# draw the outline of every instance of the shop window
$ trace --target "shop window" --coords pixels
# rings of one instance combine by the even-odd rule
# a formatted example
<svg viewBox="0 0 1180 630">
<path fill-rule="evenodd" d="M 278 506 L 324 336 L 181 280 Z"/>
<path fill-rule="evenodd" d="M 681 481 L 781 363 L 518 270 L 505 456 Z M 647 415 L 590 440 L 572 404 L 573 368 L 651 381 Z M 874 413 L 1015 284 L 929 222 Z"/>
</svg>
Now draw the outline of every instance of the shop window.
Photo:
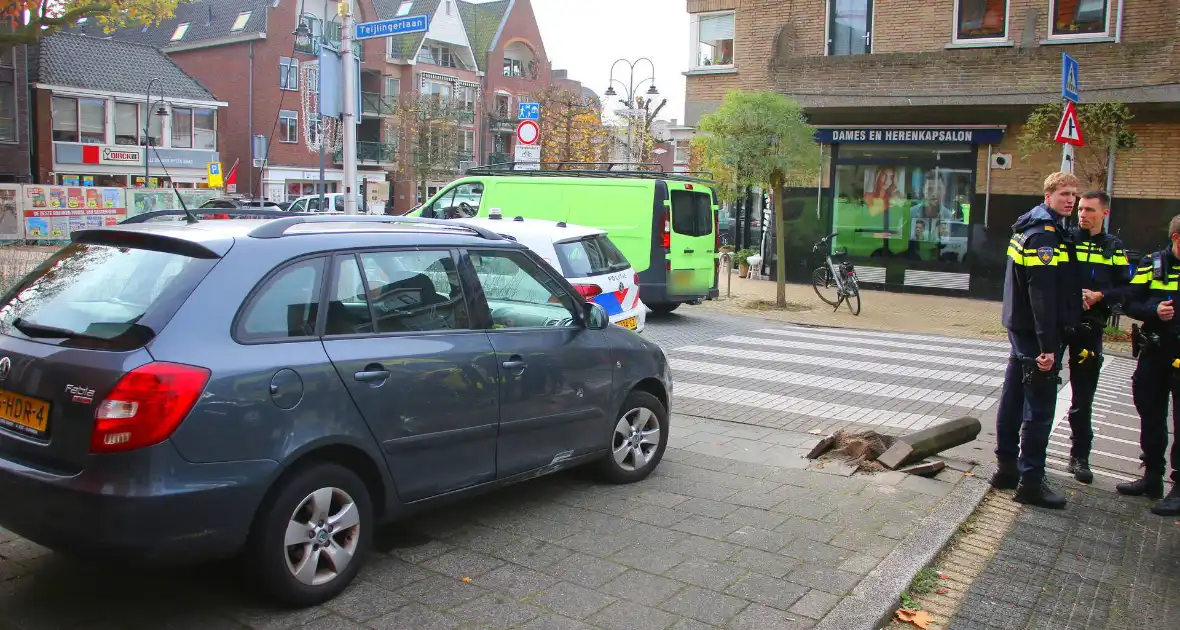
<svg viewBox="0 0 1180 630">
<path fill-rule="evenodd" d="M 78 104 L 76 99 L 57 97 L 53 97 L 51 107 L 51 114 L 53 121 L 53 140 L 59 142 L 79 142 L 78 125 Z"/>
<path fill-rule="evenodd" d="M 829 0 L 828 55 L 846 55 L 867 54 L 871 52 L 873 0 Z"/>
<path fill-rule="evenodd" d="M 279 134 L 280 142 L 285 143 L 297 143 L 299 138 L 298 129 L 298 113 L 291 110 L 281 110 L 279 117 Z"/>
<path fill-rule="evenodd" d="M 964 263 L 968 255 L 968 239 L 972 196 L 974 151 L 969 145 L 954 148 L 923 146 L 886 147 L 878 146 L 864 148 L 854 145 L 840 145 L 835 172 L 835 194 L 832 231 L 840 233 L 833 242 L 833 248 L 846 249 L 852 257 L 952 263 Z"/>
<path fill-rule="evenodd" d="M 717 66 L 731 66 L 735 63 L 733 59 L 735 35 L 735 13 L 731 12 L 700 14 L 692 25 L 693 63 L 696 68 L 705 68 Z"/>
<path fill-rule="evenodd" d="M 172 107 L 171 130 L 171 138 L 172 142 L 171 146 L 175 148 L 192 148 L 192 109 L 184 108 Z"/>
<path fill-rule="evenodd" d="M 1096 35 L 1105 35 L 1109 33 L 1110 13 L 1110 0 L 1051 0 L 1052 36 Z"/>
<path fill-rule="evenodd" d="M 299 89 L 298 66 L 298 61 L 292 58 L 284 57 L 280 57 L 280 89 L 294 91 Z"/>
<path fill-rule="evenodd" d="M 16 119 L 16 94 L 13 83 L 9 82 L 0 82 L 0 141 L 12 142 L 17 140 Z"/>
<path fill-rule="evenodd" d="M 969 42 L 1005 41 L 1007 37 L 1008 0 L 956 0 L 956 25 L 955 40 Z"/>
<path fill-rule="evenodd" d="M 139 128 L 139 105 L 134 103 L 127 103 L 117 102 L 115 106 L 115 143 L 119 145 L 135 146 L 139 144 L 141 132 Z"/>
<path fill-rule="evenodd" d="M 216 111 L 212 109 L 200 109 L 193 109 L 193 148 L 212 151 L 217 149 L 216 136 Z"/>
</svg>

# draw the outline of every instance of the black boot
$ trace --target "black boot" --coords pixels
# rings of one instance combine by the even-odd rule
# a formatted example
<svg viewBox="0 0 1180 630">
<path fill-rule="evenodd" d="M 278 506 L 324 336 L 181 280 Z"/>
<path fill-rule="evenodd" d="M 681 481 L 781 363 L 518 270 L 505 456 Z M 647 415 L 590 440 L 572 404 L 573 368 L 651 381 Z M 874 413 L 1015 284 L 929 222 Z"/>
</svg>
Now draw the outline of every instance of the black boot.
<svg viewBox="0 0 1180 630">
<path fill-rule="evenodd" d="M 1033 505 L 1051 509 L 1064 509 L 1067 503 L 1067 499 L 1053 490 L 1044 479 L 1034 480 L 1021 479 L 1016 491 L 1014 500 L 1021 503 Z"/>
<path fill-rule="evenodd" d="M 1069 472 L 1073 474 L 1075 479 L 1080 482 L 1088 484 L 1093 481 L 1094 476 L 1089 467 L 1088 458 L 1082 457 L 1072 457 L 1069 466 Z"/>
<path fill-rule="evenodd" d="M 1018 486 L 1020 478 L 1016 460 L 998 460 L 997 465 L 997 471 L 991 476 L 990 483 L 993 488 L 1004 490 L 1014 489 Z"/>
<path fill-rule="evenodd" d="M 1173 485 L 1167 496 L 1153 506 L 1151 510 L 1154 514 L 1162 516 L 1175 516 L 1180 515 L 1180 486 L 1174 482 Z"/>
<path fill-rule="evenodd" d="M 1162 475 L 1150 473 L 1146 473 L 1143 477 L 1132 482 L 1118 484 L 1116 487 L 1117 492 L 1123 495 L 1130 496 L 1146 496 L 1152 499 L 1160 499 L 1163 495 L 1163 482 Z"/>
</svg>

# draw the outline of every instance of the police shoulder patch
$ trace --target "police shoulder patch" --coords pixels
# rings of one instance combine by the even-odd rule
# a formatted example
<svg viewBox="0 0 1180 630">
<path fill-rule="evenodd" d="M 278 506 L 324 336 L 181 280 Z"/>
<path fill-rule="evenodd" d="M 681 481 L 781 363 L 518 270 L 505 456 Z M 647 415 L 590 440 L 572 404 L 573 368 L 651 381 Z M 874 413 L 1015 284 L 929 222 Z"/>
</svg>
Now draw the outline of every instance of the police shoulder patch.
<svg viewBox="0 0 1180 630">
<path fill-rule="evenodd" d="M 1046 225 L 1042 228 L 1046 231 L 1051 232 L 1055 232 L 1056 228 L 1052 225 Z"/>
<path fill-rule="evenodd" d="M 1051 247 L 1039 247 L 1036 251 L 1038 259 L 1044 264 L 1048 264 L 1055 258 L 1055 248 Z"/>
</svg>

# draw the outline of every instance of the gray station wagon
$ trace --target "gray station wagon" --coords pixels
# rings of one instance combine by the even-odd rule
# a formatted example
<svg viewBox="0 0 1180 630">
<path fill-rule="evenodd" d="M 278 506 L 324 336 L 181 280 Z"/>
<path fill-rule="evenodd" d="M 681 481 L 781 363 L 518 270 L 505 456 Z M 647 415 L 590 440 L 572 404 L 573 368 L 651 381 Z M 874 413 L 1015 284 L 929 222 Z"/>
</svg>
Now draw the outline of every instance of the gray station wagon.
<svg viewBox="0 0 1180 630">
<path fill-rule="evenodd" d="M 643 480 L 659 463 L 668 440 L 671 376 L 662 351 L 636 334 L 616 326 L 527 248 L 483 228 L 406 217 L 290 216 L 284 218 L 145 223 L 76 231 L 72 242 L 7 292 L 0 305 L 0 526 L 64 552 L 157 562 L 191 561 L 241 555 L 255 582 L 281 601 L 302 607 L 334 597 L 353 579 L 368 552 L 375 525 L 443 501 L 582 464 L 593 464 L 608 483 Z"/>
</svg>

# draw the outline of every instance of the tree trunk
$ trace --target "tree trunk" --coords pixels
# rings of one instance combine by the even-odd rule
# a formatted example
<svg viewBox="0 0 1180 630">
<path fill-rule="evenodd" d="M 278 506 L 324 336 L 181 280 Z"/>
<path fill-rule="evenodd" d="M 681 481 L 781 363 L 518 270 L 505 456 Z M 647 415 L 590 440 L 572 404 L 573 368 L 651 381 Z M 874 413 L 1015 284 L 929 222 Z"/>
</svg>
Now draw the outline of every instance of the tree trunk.
<svg viewBox="0 0 1180 630">
<path fill-rule="evenodd" d="M 772 192 L 773 214 L 775 222 L 776 280 L 777 289 L 776 298 L 776 307 L 786 309 L 785 277 L 786 273 L 785 254 L 785 215 L 782 194 L 784 183 L 782 176 L 777 175 L 771 180 Z"/>
</svg>

